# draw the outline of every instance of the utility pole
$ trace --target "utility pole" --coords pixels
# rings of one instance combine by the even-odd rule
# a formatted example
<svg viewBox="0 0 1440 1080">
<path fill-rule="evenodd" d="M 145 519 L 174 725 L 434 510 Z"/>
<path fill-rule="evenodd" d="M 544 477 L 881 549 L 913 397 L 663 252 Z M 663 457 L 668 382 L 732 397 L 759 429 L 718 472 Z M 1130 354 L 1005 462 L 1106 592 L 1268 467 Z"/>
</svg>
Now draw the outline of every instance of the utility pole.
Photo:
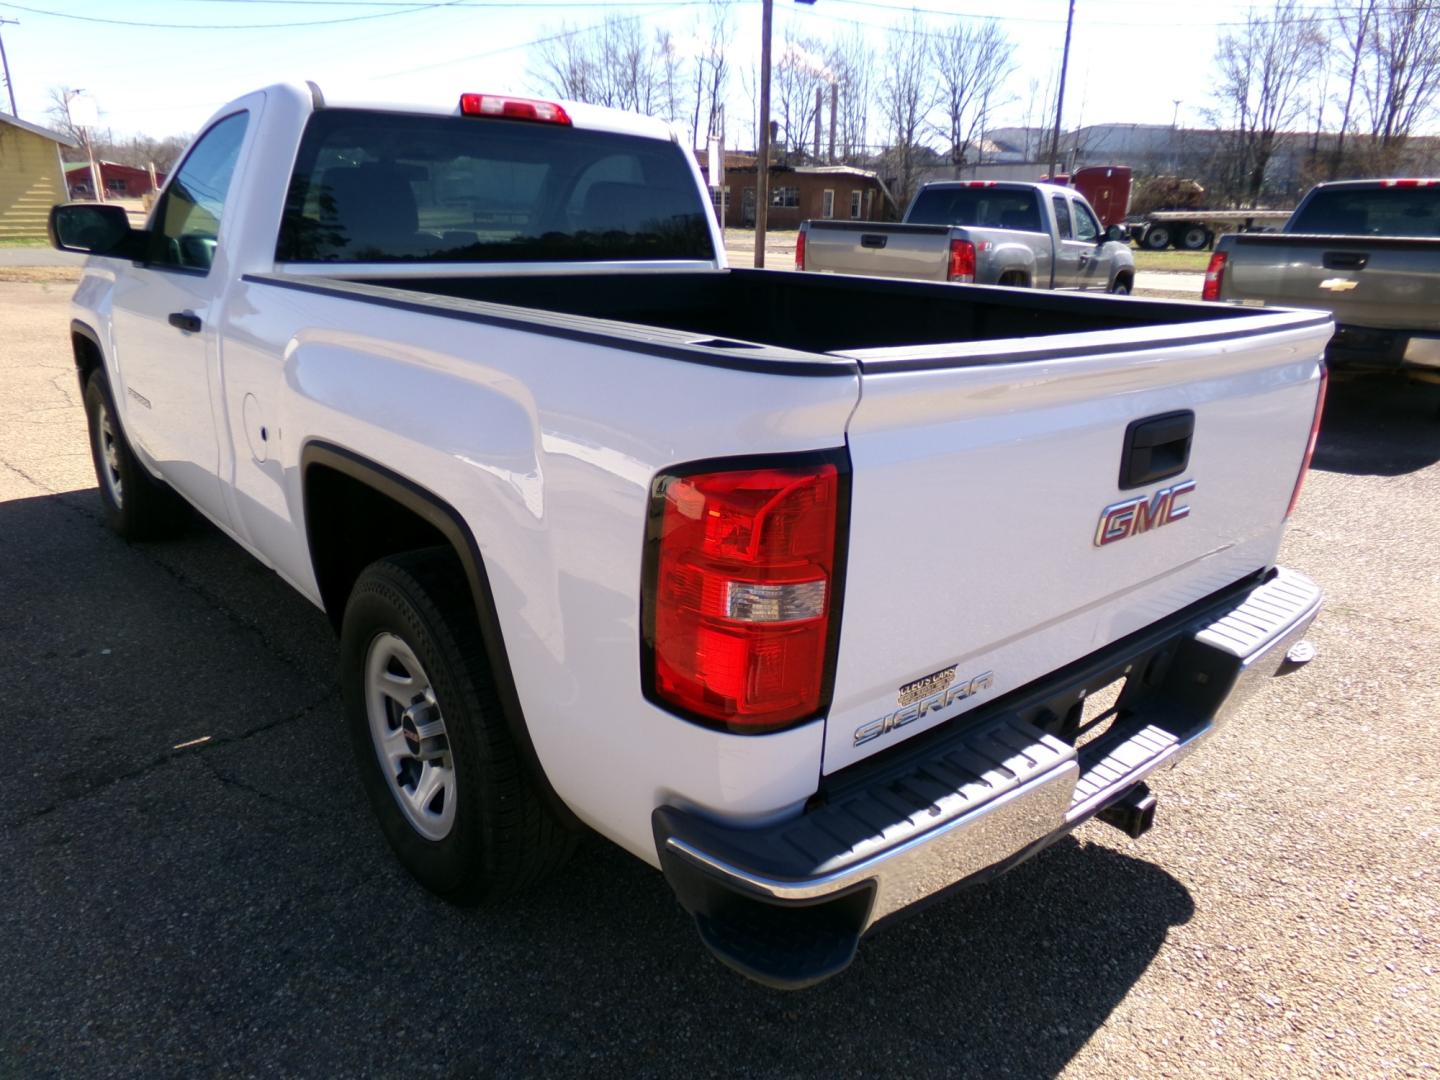
<svg viewBox="0 0 1440 1080">
<path fill-rule="evenodd" d="M 1066 30 L 1057 100 L 1055 123 L 1052 139 L 1049 174 L 1052 184 L 1056 177 L 1059 152 L 1058 148 L 1063 112 L 1064 96 L 1075 6 L 1075 0 L 1069 0 Z"/>
<path fill-rule="evenodd" d="M 817 85 L 815 96 L 814 125 L 814 132 L 812 154 L 813 161 L 817 164 L 820 158 L 823 99 L 823 88 Z"/>
<path fill-rule="evenodd" d="M 754 264 L 755 268 L 764 268 L 767 217 L 769 202 L 770 104 L 771 64 L 771 46 L 773 11 L 773 0 L 762 0 L 762 37 L 760 103 L 759 110 L 760 129 L 757 141 L 756 211 Z"/>
<path fill-rule="evenodd" d="M 18 113 L 13 86 L 8 66 L 8 58 L 5 51 L 3 41 L 3 35 L 0 35 L 0 66 L 3 66 L 5 84 L 9 94 L 10 108 L 11 114 L 18 119 Z M 0 27 L 6 24 L 13 25 L 19 25 L 18 20 L 0 17 Z"/>
<path fill-rule="evenodd" d="M 93 144 L 89 131 L 89 125 L 77 124 L 73 116 L 70 106 L 73 99 L 84 93 L 83 89 L 73 89 L 64 94 L 64 103 L 67 121 L 71 129 L 79 131 L 82 143 L 87 154 L 90 178 L 96 201 L 105 202 L 104 191 L 101 181 L 101 172 L 94 157 Z M 85 107 L 84 118 L 89 119 L 93 112 L 95 122 L 98 122 L 98 112 L 93 105 L 93 99 L 86 98 L 82 103 Z"/>
<path fill-rule="evenodd" d="M 839 86 L 838 82 L 832 82 L 830 86 L 830 118 L 828 156 L 827 164 L 837 164 L 836 152 L 837 132 L 837 114 Z"/>
</svg>

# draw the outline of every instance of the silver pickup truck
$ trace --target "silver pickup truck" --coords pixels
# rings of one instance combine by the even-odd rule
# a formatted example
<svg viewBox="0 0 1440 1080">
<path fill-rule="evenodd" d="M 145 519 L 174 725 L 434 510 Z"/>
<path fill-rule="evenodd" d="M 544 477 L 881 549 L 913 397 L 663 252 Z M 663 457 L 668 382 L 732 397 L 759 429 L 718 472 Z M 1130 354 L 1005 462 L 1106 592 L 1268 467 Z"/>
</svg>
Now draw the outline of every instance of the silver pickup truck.
<svg viewBox="0 0 1440 1080">
<path fill-rule="evenodd" d="M 1385 179 L 1322 184 L 1310 191 L 1278 234 L 1246 233 L 1222 237 L 1207 268 L 1203 298 L 1242 305 L 1278 305 L 1327 311 L 1333 315 L 1337 329 L 1327 348 L 1327 361 L 1335 366 L 1356 369 L 1400 370 L 1427 381 L 1440 381 L 1440 179 Z"/>
<path fill-rule="evenodd" d="M 1134 289 L 1134 257 L 1120 227 L 1103 230 L 1085 198 L 1072 189 L 1040 183 L 981 181 L 927 183 L 920 189 L 900 224 L 811 220 L 802 223 L 796 246 L 797 270 L 1050 289 L 1099 290 L 1125 295 Z"/>
</svg>

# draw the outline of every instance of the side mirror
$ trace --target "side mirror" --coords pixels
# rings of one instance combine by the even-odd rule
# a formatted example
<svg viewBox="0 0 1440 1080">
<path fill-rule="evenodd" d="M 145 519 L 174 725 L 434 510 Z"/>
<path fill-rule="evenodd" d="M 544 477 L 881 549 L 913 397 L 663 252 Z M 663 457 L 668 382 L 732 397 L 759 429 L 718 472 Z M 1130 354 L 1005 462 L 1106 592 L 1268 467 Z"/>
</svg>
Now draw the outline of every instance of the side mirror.
<svg viewBox="0 0 1440 1080">
<path fill-rule="evenodd" d="M 1128 243 L 1129 237 L 1127 230 L 1121 225 L 1117 224 L 1113 224 L 1105 231 L 1105 239 L 1111 242 Z"/>
<path fill-rule="evenodd" d="M 126 211 L 119 206 L 96 203 L 70 203 L 52 207 L 47 228 L 51 244 L 58 250 L 83 254 L 136 258 L 140 257 L 144 232 L 131 227 Z"/>
</svg>

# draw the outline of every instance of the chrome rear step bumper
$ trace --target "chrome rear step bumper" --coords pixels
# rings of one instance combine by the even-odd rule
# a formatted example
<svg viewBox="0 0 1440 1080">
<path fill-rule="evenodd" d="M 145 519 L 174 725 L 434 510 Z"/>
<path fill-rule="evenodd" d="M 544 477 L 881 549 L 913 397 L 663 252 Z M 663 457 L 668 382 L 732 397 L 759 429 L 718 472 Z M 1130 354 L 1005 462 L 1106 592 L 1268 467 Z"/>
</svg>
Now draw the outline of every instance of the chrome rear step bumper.
<svg viewBox="0 0 1440 1080">
<path fill-rule="evenodd" d="M 1210 734 L 1278 667 L 1320 609 L 1320 589 L 1298 573 L 1282 570 L 1179 621 L 1167 620 L 956 723 L 910 740 L 850 782 L 840 781 L 800 817 L 759 829 L 736 828 L 670 806 L 655 809 L 652 820 L 661 864 L 682 905 L 694 916 L 702 938 L 720 959 L 753 979 L 781 988 L 801 988 L 835 974 L 849 963 L 861 935 L 880 921 L 934 896 L 1008 869 L 1119 800 L 1159 768 L 1172 766 Z M 1109 731 L 1078 748 L 1062 737 L 1066 705 L 1118 677 L 1129 679 Z"/>
</svg>

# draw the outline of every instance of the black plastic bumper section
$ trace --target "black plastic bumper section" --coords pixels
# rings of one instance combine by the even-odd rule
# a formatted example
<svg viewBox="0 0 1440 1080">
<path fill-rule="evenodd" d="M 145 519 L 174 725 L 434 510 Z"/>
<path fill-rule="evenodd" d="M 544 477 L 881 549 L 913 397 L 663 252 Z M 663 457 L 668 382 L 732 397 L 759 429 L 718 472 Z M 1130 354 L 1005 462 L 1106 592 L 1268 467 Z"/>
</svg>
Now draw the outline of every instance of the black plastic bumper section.
<svg viewBox="0 0 1440 1080">
<path fill-rule="evenodd" d="M 828 778 L 805 814 L 764 828 L 737 828 L 671 806 L 656 808 L 652 820 L 661 865 L 680 902 L 694 917 L 703 941 L 721 960 L 751 978 L 777 988 L 799 989 L 844 970 L 866 930 L 888 917 L 1012 867 L 1109 807 L 1111 823 L 1136 833 L 1148 827 L 1155 804 L 1136 788 L 1156 769 L 1174 763 L 1214 729 L 1236 701 L 1277 668 L 1319 609 L 1319 589 L 1299 575 L 1280 570 L 1142 631 L 1047 678 Z M 1107 730 L 1075 744 L 1084 697 L 1122 677 L 1126 680 Z"/>
</svg>

